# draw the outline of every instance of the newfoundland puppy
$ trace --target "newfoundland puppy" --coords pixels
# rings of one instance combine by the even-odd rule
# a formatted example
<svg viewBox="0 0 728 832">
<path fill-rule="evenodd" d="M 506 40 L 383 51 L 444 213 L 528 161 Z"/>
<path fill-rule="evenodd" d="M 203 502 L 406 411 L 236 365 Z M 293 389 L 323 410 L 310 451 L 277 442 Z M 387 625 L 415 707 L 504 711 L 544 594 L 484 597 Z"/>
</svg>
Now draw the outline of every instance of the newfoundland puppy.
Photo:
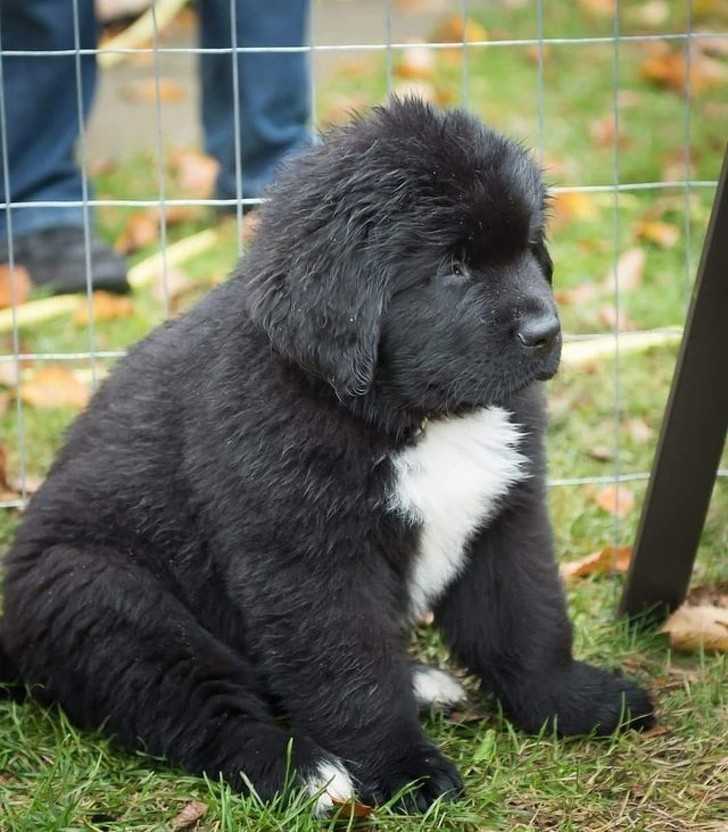
<svg viewBox="0 0 728 832">
<path fill-rule="evenodd" d="M 562 734 L 610 733 L 622 725 L 647 726 L 653 717 L 648 695 L 621 676 L 576 660 L 546 512 L 543 384 L 558 368 L 561 340 L 544 229 L 547 196 L 539 171 L 525 151 L 463 111 L 439 113 L 417 100 L 394 101 L 332 132 L 288 165 L 262 210 L 256 238 L 234 276 L 186 315 L 159 328 L 122 359 L 76 421 L 42 488 L 33 497 L 6 560 L 0 674 L 27 684 L 40 701 L 59 703 L 78 726 L 101 729 L 129 748 L 135 746 L 269 799 L 285 785 L 289 765 L 322 811 L 353 796 L 379 803 L 416 780 L 409 807 L 423 810 L 440 795 L 461 792 L 459 773 L 421 731 L 418 708 L 455 705 L 465 694 L 455 677 L 414 661 L 406 651 L 411 621 L 429 609 L 455 659 L 498 698 L 511 721 L 530 733 L 547 724 Z"/>
</svg>

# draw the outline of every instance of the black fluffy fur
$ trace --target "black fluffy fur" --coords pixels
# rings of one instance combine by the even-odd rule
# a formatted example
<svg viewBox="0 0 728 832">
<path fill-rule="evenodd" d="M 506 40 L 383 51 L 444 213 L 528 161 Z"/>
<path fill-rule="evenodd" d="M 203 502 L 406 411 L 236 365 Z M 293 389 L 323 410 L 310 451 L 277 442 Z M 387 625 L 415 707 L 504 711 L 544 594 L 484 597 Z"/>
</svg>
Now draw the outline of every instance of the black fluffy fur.
<svg viewBox="0 0 728 832">
<path fill-rule="evenodd" d="M 256 240 L 234 276 L 183 317 L 159 328 L 121 360 L 73 427 L 43 486 L 33 498 L 6 561 L 1 669 L 22 679 L 42 701 L 59 703 L 78 726 L 105 730 L 127 747 L 141 746 L 194 772 L 220 773 L 242 791 L 242 770 L 265 798 L 283 786 L 288 740 L 293 736 L 293 763 L 303 777 L 331 754 L 343 758 L 364 800 L 383 800 L 408 782 L 422 777 L 416 807 L 461 788 L 458 774 L 424 735 L 418 720 L 406 651 L 408 616 L 407 578 L 416 552 L 418 530 L 387 509 L 393 453 L 416 440 L 420 422 L 495 404 L 507 408 L 526 433 L 520 450 L 528 457 L 531 476 L 511 490 L 498 516 L 470 540 L 467 567 L 436 602 L 436 621 L 455 657 L 497 695 L 510 719 L 529 732 L 552 720 L 561 734 L 613 731 L 627 713 L 638 727 L 650 724 L 652 709 L 645 692 L 620 676 L 576 661 L 544 501 L 544 405 L 540 381 L 555 373 L 561 347 L 527 351 L 514 335 L 524 317 L 552 312 L 551 264 L 544 241 L 545 187 L 526 152 L 463 112 L 437 113 L 417 101 L 395 102 L 335 131 L 288 166 L 263 209 Z"/>
</svg>

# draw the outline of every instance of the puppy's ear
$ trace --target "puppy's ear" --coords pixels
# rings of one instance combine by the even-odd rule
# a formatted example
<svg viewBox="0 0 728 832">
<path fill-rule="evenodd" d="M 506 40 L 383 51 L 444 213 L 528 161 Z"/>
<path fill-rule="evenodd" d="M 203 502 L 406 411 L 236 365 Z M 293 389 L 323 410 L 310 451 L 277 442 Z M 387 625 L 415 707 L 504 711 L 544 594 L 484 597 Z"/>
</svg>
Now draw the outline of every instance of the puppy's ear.
<svg viewBox="0 0 728 832">
<path fill-rule="evenodd" d="M 249 284 L 248 307 L 253 318 L 266 332 L 274 348 L 285 357 L 329 382 L 340 397 L 365 394 L 372 383 L 376 366 L 383 313 L 387 302 L 387 278 L 385 269 L 363 253 L 348 252 L 342 247 L 338 249 L 329 237 L 324 246 L 304 246 L 295 259 L 288 259 L 288 268 L 284 271 L 279 268 L 255 275 Z"/>
</svg>

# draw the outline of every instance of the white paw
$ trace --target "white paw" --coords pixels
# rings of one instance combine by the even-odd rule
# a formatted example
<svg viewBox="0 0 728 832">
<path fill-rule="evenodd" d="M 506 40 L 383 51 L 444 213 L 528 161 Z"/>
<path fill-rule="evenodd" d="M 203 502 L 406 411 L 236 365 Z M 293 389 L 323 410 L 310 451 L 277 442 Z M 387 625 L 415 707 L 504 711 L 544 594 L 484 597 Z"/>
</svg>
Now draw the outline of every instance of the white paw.
<svg viewBox="0 0 728 832">
<path fill-rule="evenodd" d="M 447 672 L 423 665 L 418 665 L 415 669 L 413 675 L 413 684 L 414 694 L 418 705 L 422 708 L 433 707 L 450 708 L 467 700 L 467 694 L 460 682 Z"/>
<path fill-rule="evenodd" d="M 315 772 L 306 779 L 305 788 L 310 795 L 317 795 L 314 811 L 317 817 L 325 815 L 338 803 L 343 803 L 353 800 L 355 792 L 352 780 L 341 762 L 332 757 L 319 763 Z"/>
</svg>

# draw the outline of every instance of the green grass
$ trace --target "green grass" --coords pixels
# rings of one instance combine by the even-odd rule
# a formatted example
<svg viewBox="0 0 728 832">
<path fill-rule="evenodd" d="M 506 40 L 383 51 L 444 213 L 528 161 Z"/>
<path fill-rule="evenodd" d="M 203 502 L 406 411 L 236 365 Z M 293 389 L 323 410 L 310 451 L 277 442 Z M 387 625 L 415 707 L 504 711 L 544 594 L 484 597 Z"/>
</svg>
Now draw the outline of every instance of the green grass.
<svg viewBox="0 0 728 832">
<path fill-rule="evenodd" d="M 672 655 L 663 635 L 631 631 L 614 615 L 622 578 L 588 578 L 568 591 L 579 657 L 607 665 L 621 665 L 653 689 L 664 734 L 564 741 L 521 736 L 501 717 L 495 704 L 472 695 L 471 712 L 481 717 L 459 722 L 438 715 L 426 719 L 426 730 L 463 771 L 468 796 L 456 804 L 437 805 L 425 816 L 402 817 L 380 808 L 366 823 L 381 830 L 628 830 L 724 831 L 728 802 L 728 665 L 725 656 Z M 199 829 L 303 832 L 335 825 L 314 821 L 303 798 L 269 807 L 232 795 L 225 787 L 188 776 L 142 754 L 122 754 L 105 740 L 75 731 L 58 712 L 32 704 L 0 704 L 0 831 L 164 830 L 189 799 L 204 800 L 210 808 Z M 713 194 L 711 189 L 693 191 L 685 218 L 685 192 L 681 188 L 620 194 L 617 207 L 611 194 L 595 194 L 581 215 L 566 221 L 558 217 L 552 235 L 558 290 L 604 280 L 613 268 L 615 253 L 639 245 L 647 254 L 642 285 L 622 297 L 622 311 L 640 328 L 681 324 Z M 554 479 L 649 471 L 676 356 L 674 347 L 621 357 L 618 378 L 611 359 L 579 369 L 566 367 L 550 385 L 549 472 Z M 546 50 L 543 146 L 554 185 L 610 183 L 614 172 L 613 149 L 592 139 L 590 123 L 611 113 L 613 62 L 612 46 L 553 46 Z M 622 181 L 661 180 L 684 138 L 684 100 L 676 93 L 654 87 L 639 75 L 646 47 L 622 43 L 619 58 L 620 85 L 633 94 L 620 111 L 624 140 L 619 162 Z M 537 66 L 530 48 L 468 48 L 469 102 L 495 126 L 538 147 Z M 636 497 L 635 509 L 619 521 L 596 504 L 594 487 L 553 487 L 549 495 L 558 553 L 563 560 L 574 559 L 612 542 L 629 543 L 634 535 L 645 482 L 624 485 Z M 347 105 L 380 102 L 386 90 L 385 56 L 366 54 L 345 66 L 318 90 L 318 112 L 323 121 Z M 691 135 L 696 179 L 715 179 L 724 140 L 726 83 L 693 97 Z M 694 584 L 728 581 L 728 479 L 716 484 L 696 564 Z M 43 475 L 74 413 L 71 409 L 38 410 L 25 406 L 22 421 L 28 475 Z M 94 346 L 99 350 L 123 349 L 164 318 L 163 302 L 146 289 L 135 297 L 135 316 L 96 325 Z M 155 198 L 157 185 L 154 159 L 141 156 L 120 163 L 96 180 L 97 195 L 118 198 Z M 583 13 L 581 3 L 544 3 L 546 36 L 610 35 L 611 19 Z M 20 333 L 23 352 L 85 351 L 89 345 L 88 329 L 63 319 Z M 534 37 L 536 27 L 532 4 L 512 9 L 473 0 L 470 5 L 492 38 Z M 234 228 L 227 225 L 216 248 L 183 267 L 201 293 L 230 269 L 236 252 Z M 608 331 L 600 313 L 611 300 L 607 293 L 585 303 L 565 305 L 561 314 L 569 332 Z M 433 84 L 440 99 L 459 100 L 463 68 L 456 55 L 438 54 Z M 21 431 L 14 406 L 0 414 L 0 433 L 11 473 L 19 471 Z M 680 236 L 673 247 L 664 249 L 637 239 L 637 225 L 646 216 L 676 225 Z M 428 660 L 444 664 L 446 654 L 433 630 L 420 626 L 413 639 L 413 651 Z M 695 26 L 716 30 L 728 28 L 726 7 L 706 1 L 696 4 Z M 114 240 L 124 226 L 129 209 L 105 208 L 98 217 L 101 233 Z M 672 0 L 662 31 L 684 30 L 686 3 Z M 646 31 L 633 2 L 621 2 L 623 32 Z M 213 217 L 205 212 L 169 232 L 171 241 L 208 225 Z M 0 509 L 0 551 L 10 540 L 19 514 Z M 637 418 L 653 429 L 648 439 L 634 436 L 628 425 Z M 0 335 L 0 353 L 12 352 L 10 338 Z M 168 195 L 185 196 L 170 179 Z M 353 825 L 339 819 L 338 830 Z"/>
</svg>

